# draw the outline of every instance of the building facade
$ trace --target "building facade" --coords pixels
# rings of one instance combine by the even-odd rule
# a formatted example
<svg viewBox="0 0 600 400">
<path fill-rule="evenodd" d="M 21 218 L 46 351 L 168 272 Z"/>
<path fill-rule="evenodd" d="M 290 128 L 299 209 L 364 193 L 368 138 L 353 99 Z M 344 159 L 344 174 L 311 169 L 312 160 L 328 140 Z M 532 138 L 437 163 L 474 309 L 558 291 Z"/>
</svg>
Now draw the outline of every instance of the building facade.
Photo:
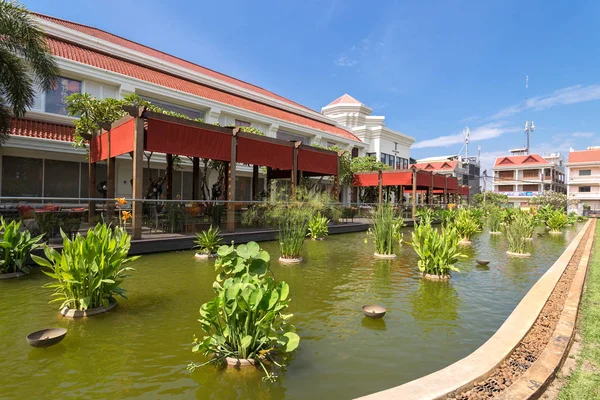
<svg viewBox="0 0 600 400">
<path fill-rule="evenodd" d="M 504 194 L 508 196 L 510 202 L 516 207 L 527 206 L 530 199 L 537 196 L 545 191 L 553 191 L 562 193 L 566 193 L 565 167 L 562 157 L 558 154 L 553 154 L 546 156 L 541 156 L 537 154 L 530 154 L 498 157 L 493 168 L 494 174 L 494 183 L 493 181 L 494 192 Z"/>
<path fill-rule="evenodd" d="M 571 211 L 575 211 L 581 214 L 585 210 L 596 211 L 600 211 L 600 147 L 590 147 L 586 150 L 580 151 L 571 151 L 568 157 L 568 161 L 566 165 L 568 168 L 568 193 L 569 207 Z"/>
<path fill-rule="evenodd" d="M 60 73 L 56 89 L 37 93 L 35 104 L 23 119 L 14 119 L 11 138 L 0 150 L 0 197 L 61 197 L 79 198 L 88 197 L 86 149 L 72 147 L 74 118 L 69 116 L 66 107 L 66 97 L 74 93 L 87 93 L 99 99 L 118 98 L 134 93 L 163 108 L 224 126 L 253 126 L 272 138 L 301 141 L 305 144 L 328 146 L 336 146 L 357 156 L 369 153 L 384 154 L 395 140 L 399 143 L 398 156 L 408 160 L 410 144 L 415 140 L 404 135 L 394 136 L 393 132 L 383 126 L 383 116 L 378 127 L 371 123 L 363 127 L 369 132 L 361 137 L 355 132 L 357 126 L 340 123 L 326 113 L 320 113 L 264 89 L 95 28 L 43 15 L 35 15 L 36 20 L 47 35 L 50 49 L 58 64 Z M 180 167 L 173 175 L 173 196 L 185 199 L 191 199 L 192 175 L 192 163 L 182 156 Z M 131 163 L 126 155 L 116 159 L 116 196 L 129 198 L 132 193 L 131 180 L 133 172 Z M 238 164 L 236 199 L 250 201 L 251 168 Z M 166 163 L 164 154 L 153 154 L 146 164 L 145 177 L 151 175 L 155 177 L 164 170 Z M 97 168 L 97 182 L 106 179 L 106 168 L 100 164 Z M 208 178 L 209 186 L 218 179 L 214 171 Z M 349 190 L 345 190 L 345 199 L 349 199 Z"/>
<path fill-rule="evenodd" d="M 372 116 L 372 109 L 349 95 L 345 94 L 321 109 L 322 114 L 332 119 L 358 137 L 366 146 L 366 155 L 372 156 L 395 169 L 408 169 L 410 162 L 410 146 L 414 143 L 415 139 L 385 126 L 385 116 Z"/>
<path fill-rule="evenodd" d="M 431 171 L 440 174 L 445 174 L 459 178 L 459 184 L 469 186 L 469 193 L 470 197 L 481 192 L 480 185 L 481 172 L 480 171 L 480 161 L 475 157 L 465 158 L 457 155 L 432 157 L 416 160 L 415 167 L 422 169 Z"/>
</svg>

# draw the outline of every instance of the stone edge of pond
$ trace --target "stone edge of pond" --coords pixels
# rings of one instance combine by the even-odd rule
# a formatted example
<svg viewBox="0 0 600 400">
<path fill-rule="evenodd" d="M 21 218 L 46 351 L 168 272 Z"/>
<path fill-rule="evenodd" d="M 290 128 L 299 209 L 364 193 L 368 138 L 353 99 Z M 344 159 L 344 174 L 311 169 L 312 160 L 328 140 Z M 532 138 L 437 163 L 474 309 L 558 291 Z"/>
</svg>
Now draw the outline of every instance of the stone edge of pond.
<svg viewBox="0 0 600 400">
<path fill-rule="evenodd" d="M 361 397 L 362 400 L 400 399 L 406 400 L 427 399 L 437 399 L 459 391 L 468 389 L 476 382 L 482 380 L 508 357 L 532 327 L 579 245 L 591 223 L 589 219 L 555 262 L 533 286 L 493 336 L 471 354 L 447 367 L 420 378 L 392 388 Z"/>
<path fill-rule="evenodd" d="M 547 386 L 563 363 L 567 356 L 573 340 L 578 313 L 594 241 L 595 231 L 597 221 L 593 220 L 591 233 L 586 244 L 574 278 L 572 283 L 557 325 L 547 345 L 538 359 L 521 376 L 497 398 L 502 399 L 524 399 L 537 398 L 545 391 Z"/>
</svg>

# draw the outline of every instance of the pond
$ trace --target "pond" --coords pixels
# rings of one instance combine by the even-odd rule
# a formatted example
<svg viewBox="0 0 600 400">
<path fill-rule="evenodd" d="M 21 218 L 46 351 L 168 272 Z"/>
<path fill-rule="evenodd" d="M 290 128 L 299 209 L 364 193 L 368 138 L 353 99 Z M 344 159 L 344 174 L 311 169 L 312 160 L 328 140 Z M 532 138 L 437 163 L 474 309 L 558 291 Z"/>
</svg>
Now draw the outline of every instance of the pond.
<svg viewBox="0 0 600 400">
<path fill-rule="evenodd" d="M 476 236 L 467 252 L 470 257 L 459 263 L 460 273 L 454 273 L 450 283 L 421 280 L 416 267 L 417 259 L 411 247 L 405 244 L 394 261 L 373 259 L 373 244 L 364 244 L 365 233 L 334 235 L 323 241 L 305 241 L 302 265 L 284 266 L 274 262 L 272 267 L 277 279 L 288 281 L 291 288 L 293 323 L 302 339 L 299 349 L 276 383 L 263 382 L 261 373 L 254 370 L 240 371 L 203 367 L 190 374 L 185 367 L 192 361 L 202 362 L 201 357 L 190 352 L 193 334 L 201 336 L 198 308 L 213 296 L 214 261 L 194 261 L 193 251 L 145 255 L 135 263 L 136 272 L 123 284 L 129 294 L 114 312 L 82 320 L 67 320 L 59 317 L 56 303 L 48 304 L 50 290 L 41 287 L 50 280 L 38 270 L 24 280 L 0 281 L 0 369 L 3 373 L 0 398 L 107 398 L 290 399 L 311 398 L 348 399 L 392 387 L 438 370 L 471 353 L 495 332 L 538 278 L 552 265 L 580 229 L 581 224 L 558 236 L 546 235 L 536 238 L 530 246 L 533 257 L 526 259 L 508 258 L 505 237 L 483 233 Z M 59 345 L 44 350 L 28 347 L 24 337 L 30 332 L 53 326 L 67 328 L 69 333 Z M 372 320 L 362 317 L 361 306 L 372 303 L 382 304 L 389 311 L 383 320 Z M 277 242 L 260 243 L 274 257 L 278 256 Z M 492 260 L 488 269 L 475 264 L 475 256 Z"/>
</svg>

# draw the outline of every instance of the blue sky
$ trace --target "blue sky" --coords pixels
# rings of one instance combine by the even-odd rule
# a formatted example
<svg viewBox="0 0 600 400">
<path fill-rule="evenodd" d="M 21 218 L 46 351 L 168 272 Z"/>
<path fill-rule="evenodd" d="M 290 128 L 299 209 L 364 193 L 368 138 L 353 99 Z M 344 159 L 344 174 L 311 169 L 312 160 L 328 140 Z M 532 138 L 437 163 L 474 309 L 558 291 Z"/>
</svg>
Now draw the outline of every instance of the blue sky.
<svg viewBox="0 0 600 400">
<path fill-rule="evenodd" d="M 582 149 L 590 145 L 600 145 L 600 53 L 598 49 L 600 42 L 600 1 L 508 1 L 376 2 L 329 0 L 255 2 L 243 1 L 198 2 L 194 1 L 136 1 L 28 0 L 23 3 L 31 10 L 94 26 L 261 86 L 317 110 L 346 92 L 374 109 L 374 115 L 385 115 L 387 126 L 417 138 L 410 155 L 416 158 L 457 153 L 462 147 L 461 132 L 467 124 L 471 130 L 471 154 L 481 145 L 483 165 L 490 166 L 495 157 L 524 144 L 523 126 L 526 119 L 535 121 L 536 129 L 531 139 L 533 150 L 541 153 Z M 529 89 L 525 92 L 525 78 L 529 75 Z"/>
</svg>

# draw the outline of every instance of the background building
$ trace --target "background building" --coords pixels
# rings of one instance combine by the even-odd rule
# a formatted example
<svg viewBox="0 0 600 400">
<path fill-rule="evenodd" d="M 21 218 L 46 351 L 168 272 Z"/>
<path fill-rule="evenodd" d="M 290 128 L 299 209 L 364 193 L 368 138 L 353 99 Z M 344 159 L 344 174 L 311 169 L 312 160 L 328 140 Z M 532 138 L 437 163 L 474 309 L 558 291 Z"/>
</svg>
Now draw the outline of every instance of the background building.
<svg viewBox="0 0 600 400">
<path fill-rule="evenodd" d="M 568 169 L 568 198 L 570 202 L 570 209 L 580 213 L 585 209 L 600 211 L 600 147 L 588 147 L 588 150 L 578 151 L 570 151 L 567 165 Z"/>
<path fill-rule="evenodd" d="M 416 160 L 415 166 L 420 169 L 428 170 L 440 174 L 445 174 L 459 178 L 459 183 L 470 187 L 470 197 L 481 192 L 480 185 L 481 172 L 480 167 L 480 163 L 477 157 L 471 157 L 467 158 L 459 155 L 431 157 Z"/>
</svg>

